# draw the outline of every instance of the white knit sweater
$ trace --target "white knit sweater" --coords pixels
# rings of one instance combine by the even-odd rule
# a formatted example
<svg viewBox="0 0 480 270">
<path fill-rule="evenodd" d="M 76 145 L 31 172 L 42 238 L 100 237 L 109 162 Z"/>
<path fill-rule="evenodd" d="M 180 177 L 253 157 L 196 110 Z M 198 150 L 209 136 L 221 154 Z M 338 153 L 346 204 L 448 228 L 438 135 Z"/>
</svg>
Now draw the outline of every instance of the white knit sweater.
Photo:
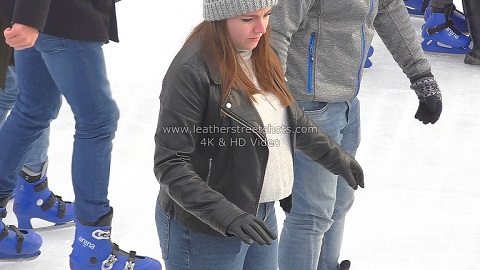
<svg viewBox="0 0 480 270">
<path fill-rule="evenodd" d="M 267 138 L 267 145 L 269 150 L 269 154 L 263 186 L 260 198 L 260 203 L 280 200 L 290 195 L 292 190 L 293 182 L 293 169 L 292 148 L 290 140 L 290 136 L 287 131 L 288 123 L 286 109 L 275 95 L 271 93 L 263 92 L 263 93 L 254 95 L 256 103 L 254 104 L 262 120 Z M 252 51 L 239 51 L 245 63 L 244 70 L 251 74 L 254 83 L 258 89 L 262 90 L 258 84 L 253 68 L 251 59 Z"/>
</svg>

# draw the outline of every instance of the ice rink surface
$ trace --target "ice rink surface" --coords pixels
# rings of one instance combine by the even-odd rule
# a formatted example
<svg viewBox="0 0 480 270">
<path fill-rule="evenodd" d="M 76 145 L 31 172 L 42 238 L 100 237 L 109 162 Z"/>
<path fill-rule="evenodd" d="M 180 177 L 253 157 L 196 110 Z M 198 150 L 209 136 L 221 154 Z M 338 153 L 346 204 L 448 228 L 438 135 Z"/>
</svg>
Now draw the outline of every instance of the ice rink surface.
<svg viewBox="0 0 480 270">
<path fill-rule="evenodd" d="M 371 59 L 374 65 L 365 71 L 359 96 L 362 116 L 362 140 L 357 157 L 365 172 L 366 189 L 356 191 L 356 201 L 348 216 L 341 258 L 351 260 L 353 270 L 479 270 L 480 246 L 480 109 L 480 68 L 463 64 L 463 55 L 427 54 L 443 95 L 443 114 L 435 125 L 424 125 L 414 118 L 418 103 L 416 96 L 409 88 L 409 82 L 377 36 L 373 42 L 375 52 Z M 148 0 L 122 0 L 117 6 L 121 43 L 104 45 L 112 91 L 122 114 L 114 142 L 109 195 L 110 201 L 115 210 L 113 222 L 112 240 L 126 250 L 135 250 L 140 254 L 162 259 L 154 219 L 154 209 L 158 185 L 153 173 L 154 134 L 157 118 L 162 78 L 170 62 L 193 27 L 202 20 L 202 3 L 197 0 L 175 1 L 171 2 Z M 71 154 L 74 130 L 74 119 L 66 101 L 58 119 L 52 122 L 49 177 L 50 188 L 66 200 L 73 200 L 70 172 Z M 0 270 L 66 270 L 74 234 L 74 227 L 39 233 L 43 236 L 42 254 L 36 260 L 18 263 L 0 263 Z M 412 17 L 413 24 L 419 36 L 423 18 Z M 12 211 L 5 220 L 7 224 L 17 224 Z M 284 217 L 280 207 L 277 211 L 280 229 Z"/>
</svg>

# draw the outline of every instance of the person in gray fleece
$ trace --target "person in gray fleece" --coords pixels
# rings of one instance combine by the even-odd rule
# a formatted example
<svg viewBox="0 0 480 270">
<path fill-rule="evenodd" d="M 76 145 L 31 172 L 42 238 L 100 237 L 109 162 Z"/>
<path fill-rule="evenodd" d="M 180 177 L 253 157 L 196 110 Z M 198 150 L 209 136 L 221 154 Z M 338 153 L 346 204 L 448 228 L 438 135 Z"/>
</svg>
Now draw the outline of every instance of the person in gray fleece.
<svg viewBox="0 0 480 270">
<path fill-rule="evenodd" d="M 439 119 L 442 109 L 442 96 L 427 59 L 416 36 L 403 0 L 317 0 L 298 0 L 292 1 L 282 0 L 273 8 L 270 22 L 273 30 L 272 44 L 279 56 L 286 73 L 289 88 L 300 105 L 325 133 L 330 136 L 350 154 L 355 156 L 360 140 L 360 113 L 359 102 L 357 98 L 367 53 L 375 32 L 377 32 L 396 61 L 410 81 L 410 88 L 414 90 L 419 100 L 419 105 L 414 117 L 425 124 L 433 124 Z M 298 151 L 295 156 L 293 193 L 289 201 L 285 200 L 281 204 L 286 213 L 286 217 L 279 240 L 279 264 L 280 270 L 300 269 L 305 270 L 318 269 L 325 270 L 350 269 L 350 262 L 346 260 L 339 264 L 339 258 L 346 216 L 354 201 L 354 190 L 336 176 Z"/>
</svg>

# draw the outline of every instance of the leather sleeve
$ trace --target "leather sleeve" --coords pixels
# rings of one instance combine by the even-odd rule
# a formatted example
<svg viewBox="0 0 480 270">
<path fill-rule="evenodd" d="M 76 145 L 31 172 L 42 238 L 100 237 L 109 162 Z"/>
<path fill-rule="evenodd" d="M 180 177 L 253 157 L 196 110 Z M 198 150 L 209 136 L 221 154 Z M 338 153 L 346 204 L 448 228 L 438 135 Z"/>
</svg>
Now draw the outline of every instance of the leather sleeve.
<svg viewBox="0 0 480 270">
<path fill-rule="evenodd" d="M 350 165 L 346 163 L 346 158 L 348 155 L 339 144 L 334 141 L 317 126 L 314 121 L 310 119 L 298 105 L 295 103 L 291 105 L 292 109 L 296 116 L 296 126 L 295 130 L 296 138 L 296 149 L 301 151 L 315 161 L 323 166 L 332 173 L 337 174 Z"/>
</svg>

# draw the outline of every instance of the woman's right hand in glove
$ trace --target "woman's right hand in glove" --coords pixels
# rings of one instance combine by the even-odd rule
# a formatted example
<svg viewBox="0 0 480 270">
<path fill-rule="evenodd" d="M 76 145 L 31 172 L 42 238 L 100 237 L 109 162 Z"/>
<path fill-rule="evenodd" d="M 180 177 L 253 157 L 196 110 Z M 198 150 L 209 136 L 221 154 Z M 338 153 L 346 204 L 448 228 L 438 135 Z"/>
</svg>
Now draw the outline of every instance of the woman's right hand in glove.
<svg viewBox="0 0 480 270">
<path fill-rule="evenodd" d="M 268 226 L 263 220 L 259 219 L 252 214 L 244 213 L 232 221 L 227 228 L 227 234 L 231 234 L 236 236 L 240 239 L 247 244 L 252 244 L 254 241 L 261 245 L 265 244 L 270 245 L 277 237 L 276 235 Z"/>
</svg>

